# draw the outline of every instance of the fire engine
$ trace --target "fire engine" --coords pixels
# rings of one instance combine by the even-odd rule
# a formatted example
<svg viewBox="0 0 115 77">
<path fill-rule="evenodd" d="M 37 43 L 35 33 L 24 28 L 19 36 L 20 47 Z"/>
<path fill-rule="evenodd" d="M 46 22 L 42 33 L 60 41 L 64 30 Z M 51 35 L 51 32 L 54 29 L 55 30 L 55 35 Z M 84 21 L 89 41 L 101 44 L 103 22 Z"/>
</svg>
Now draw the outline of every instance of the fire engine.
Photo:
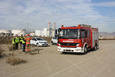
<svg viewBox="0 0 115 77">
<path fill-rule="evenodd" d="M 92 28 L 91 25 L 79 24 L 81 25 L 76 26 L 66 27 L 62 26 L 62 27 L 58 29 L 58 42 L 57 47 L 58 45 L 58 51 L 63 52 L 74 52 L 85 53 L 89 50 L 91 49 L 95 49 L 95 50 L 99 48 L 99 43 L 98 34 L 99 36 L 98 28 Z"/>
</svg>

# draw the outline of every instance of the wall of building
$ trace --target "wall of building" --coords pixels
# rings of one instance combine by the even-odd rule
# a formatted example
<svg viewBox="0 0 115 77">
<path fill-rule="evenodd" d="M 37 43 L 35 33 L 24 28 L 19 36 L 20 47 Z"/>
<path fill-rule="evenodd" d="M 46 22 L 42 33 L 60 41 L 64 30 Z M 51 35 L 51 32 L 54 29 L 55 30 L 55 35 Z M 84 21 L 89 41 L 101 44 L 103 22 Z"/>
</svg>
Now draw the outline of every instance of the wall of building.
<svg viewBox="0 0 115 77">
<path fill-rule="evenodd" d="M 13 35 L 14 36 L 19 35 L 17 36 L 25 35 L 26 32 L 23 30 L 11 30 L 11 32 Z"/>
<path fill-rule="evenodd" d="M 10 36 L 11 35 L 11 31 L 9 30 L 0 30 L 0 36 Z"/>
<path fill-rule="evenodd" d="M 0 30 L 0 33 L 11 33 L 11 31 L 9 30 Z"/>
<path fill-rule="evenodd" d="M 44 30 L 35 30 L 35 34 L 36 36 L 49 37 L 54 37 L 55 35 L 55 30 L 46 28 L 42 29 Z"/>
</svg>

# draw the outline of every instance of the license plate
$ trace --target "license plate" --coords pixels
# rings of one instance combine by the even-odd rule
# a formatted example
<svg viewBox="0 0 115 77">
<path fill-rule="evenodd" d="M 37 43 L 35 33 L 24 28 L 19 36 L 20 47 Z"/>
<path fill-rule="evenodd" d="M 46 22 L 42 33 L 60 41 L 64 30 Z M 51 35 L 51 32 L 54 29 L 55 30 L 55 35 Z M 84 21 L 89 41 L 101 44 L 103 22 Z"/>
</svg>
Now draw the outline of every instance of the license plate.
<svg viewBox="0 0 115 77">
<path fill-rule="evenodd" d="M 63 51 L 69 52 L 72 52 L 72 50 L 68 49 Z"/>
</svg>

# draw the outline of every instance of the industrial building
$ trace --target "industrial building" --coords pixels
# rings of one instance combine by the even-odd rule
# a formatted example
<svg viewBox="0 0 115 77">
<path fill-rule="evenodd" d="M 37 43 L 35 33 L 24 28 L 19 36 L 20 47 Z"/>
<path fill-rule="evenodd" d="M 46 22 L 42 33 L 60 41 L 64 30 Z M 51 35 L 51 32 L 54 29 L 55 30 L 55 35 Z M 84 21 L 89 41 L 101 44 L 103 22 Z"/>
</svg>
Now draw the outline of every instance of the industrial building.
<svg viewBox="0 0 115 77">
<path fill-rule="evenodd" d="M 57 23 L 53 23 L 53 24 L 52 26 L 51 22 L 48 23 L 48 28 L 44 28 L 43 30 L 35 30 L 35 34 L 36 36 L 49 37 L 54 37 L 55 36 L 56 24 Z"/>
<path fill-rule="evenodd" d="M 35 32 L 31 32 L 30 35 L 32 36 L 36 36 L 49 37 L 54 37 L 56 32 L 56 23 L 51 24 L 51 22 L 48 22 L 48 27 L 45 28 L 41 30 L 35 30 Z M 28 32 L 24 29 L 15 29 L 13 30 L 0 30 L 0 35 L 6 34 L 9 35 L 7 34 L 15 36 L 18 35 L 19 36 L 24 35 Z"/>
<path fill-rule="evenodd" d="M 0 30 L 0 36 L 8 36 L 12 33 L 11 32 L 10 30 Z"/>
<path fill-rule="evenodd" d="M 22 30 L 11 30 L 12 35 L 14 36 L 19 35 L 17 36 L 25 35 L 25 30 L 24 29 Z"/>
</svg>

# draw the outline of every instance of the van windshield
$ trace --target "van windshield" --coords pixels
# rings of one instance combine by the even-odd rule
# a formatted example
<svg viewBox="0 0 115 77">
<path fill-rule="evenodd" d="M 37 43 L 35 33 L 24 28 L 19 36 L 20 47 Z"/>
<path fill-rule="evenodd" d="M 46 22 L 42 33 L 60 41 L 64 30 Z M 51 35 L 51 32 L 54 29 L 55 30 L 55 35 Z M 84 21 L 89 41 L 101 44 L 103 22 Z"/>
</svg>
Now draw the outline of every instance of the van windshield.
<svg viewBox="0 0 115 77">
<path fill-rule="evenodd" d="M 79 29 L 60 29 L 59 34 L 59 38 L 70 39 L 78 39 L 79 37 Z"/>
</svg>

